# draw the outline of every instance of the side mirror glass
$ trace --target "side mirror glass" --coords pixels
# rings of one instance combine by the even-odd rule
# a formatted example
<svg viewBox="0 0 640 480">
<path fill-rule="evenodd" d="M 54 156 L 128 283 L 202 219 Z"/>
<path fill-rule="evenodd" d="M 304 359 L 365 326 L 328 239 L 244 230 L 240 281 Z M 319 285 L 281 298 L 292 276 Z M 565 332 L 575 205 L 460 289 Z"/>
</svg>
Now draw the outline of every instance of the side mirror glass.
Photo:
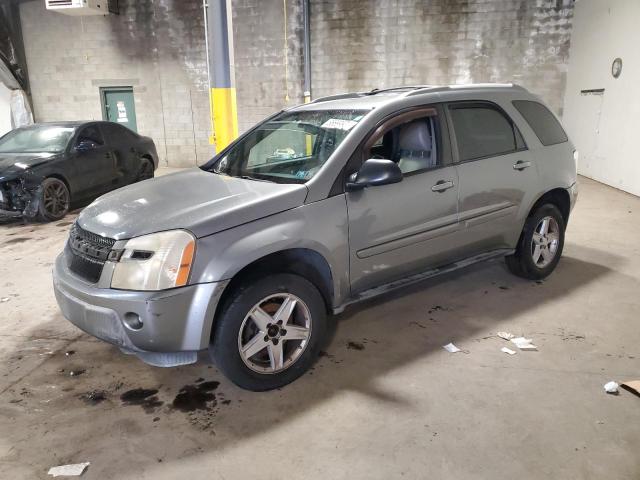
<svg viewBox="0 0 640 480">
<path fill-rule="evenodd" d="M 352 191 L 359 190 L 371 186 L 376 186 L 397 183 L 403 180 L 403 175 L 397 163 L 390 160 L 382 159 L 369 159 L 364 162 L 359 171 L 351 176 L 346 184 L 347 190 Z"/>
<path fill-rule="evenodd" d="M 75 150 L 79 152 L 83 152 L 91 150 L 95 148 L 96 144 L 93 142 L 89 140 L 82 140 L 76 145 Z"/>
</svg>

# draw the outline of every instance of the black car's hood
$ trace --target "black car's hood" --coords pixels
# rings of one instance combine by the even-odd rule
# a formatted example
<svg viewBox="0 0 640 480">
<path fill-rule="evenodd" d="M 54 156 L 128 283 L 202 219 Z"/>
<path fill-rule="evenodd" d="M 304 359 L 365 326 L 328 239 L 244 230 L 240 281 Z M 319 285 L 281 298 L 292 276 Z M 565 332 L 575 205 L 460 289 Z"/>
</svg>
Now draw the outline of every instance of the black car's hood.
<svg viewBox="0 0 640 480">
<path fill-rule="evenodd" d="M 304 184 L 281 184 L 230 177 L 208 172 L 195 168 L 130 185 L 103 196 L 84 209 L 77 220 L 80 226 L 89 231 L 115 239 L 126 239 L 155 232 L 180 228 L 190 230 L 198 237 L 204 236 L 303 205 L 308 190 Z"/>
<path fill-rule="evenodd" d="M 58 157 L 58 154 L 46 153 L 0 153 L 0 181 L 7 179 L 13 178 L 20 175 L 29 169 Z"/>
</svg>

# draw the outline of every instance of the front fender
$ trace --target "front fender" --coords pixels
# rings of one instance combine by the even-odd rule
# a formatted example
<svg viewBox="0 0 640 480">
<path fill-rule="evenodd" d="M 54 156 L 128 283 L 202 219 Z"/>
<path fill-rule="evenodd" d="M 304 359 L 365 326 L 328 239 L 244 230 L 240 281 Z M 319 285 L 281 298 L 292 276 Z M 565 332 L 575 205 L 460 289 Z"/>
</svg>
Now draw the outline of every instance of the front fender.
<svg viewBox="0 0 640 480">
<path fill-rule="evenodd" d="M 299 248 L 309 249 L 321 255 L 327 262 L 331 271 L 333 286 L 333 301 L 336 306 L 349 296 L 348 264 L 349 266 L 347 217 L 346 204 L 344 195 L 339 195 L 317 202 L 311 203 L 198 239 L 195 264 L 191 279 L 192 283 L 216 282 L 231 279 L 244 268 L 268 255 L 290 249 Z"/>
</svg>

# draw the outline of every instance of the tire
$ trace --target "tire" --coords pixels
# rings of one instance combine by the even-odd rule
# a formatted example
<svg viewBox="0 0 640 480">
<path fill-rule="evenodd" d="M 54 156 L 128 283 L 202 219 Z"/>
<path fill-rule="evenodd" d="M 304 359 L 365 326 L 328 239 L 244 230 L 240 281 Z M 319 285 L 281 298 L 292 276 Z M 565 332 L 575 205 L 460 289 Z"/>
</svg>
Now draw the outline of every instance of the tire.
<svg viewBox="0 0 640 480">
<path fill-rule="evenodd" d="M 68 212 L 70 207 L 71 198 L 70 193 L 65 183 L 60 179 L 51 177 L 46 179 L 42 182 L 39 202 L 38 207 L 38 218 L 46 222 L 61 220 Z"/>
<path fill-rule="evenodd" d="M 154 165 L 152 161 L 147 158 L 142 158 L 140 162 L 138 173 L 136 178 L 136 182 L 146 180 L 154 177 Z"/>
<path fill-rule="evenodd" d="M 514 275 L 528 279 L 535 280 L 543 279 L 552 273 L 560 260 L 564 244 L 565 224 L 564 218 L 558 208 L 552 204 L 544 204 L 538 208 L 528 217 L 514 254 L 506 257 L 506 263 L 508 268 Z"/>
<path fill-rule="evenodd" d="M 305 373 L 316 358 L 321 344 L 326 334 L 326 308 L 323 298 L 315 286 L 303 277 L 291 274 L 276 274 L 251 281 L 235 290 L 226 302 L 218 319 L 209 352 L 219 369 L 234 383 L 242 388 L 253 391 L 267 391 L 287 385 Z M 287 319 L 287 314 L 277 315 L 282 310 L 288 311 L 293 303 L 292 313 Z M 262 312 L 254 309 L 259 305 Z M 278 364 L 278 358 L 283 358 L 282 362 Z"/>
</svg>

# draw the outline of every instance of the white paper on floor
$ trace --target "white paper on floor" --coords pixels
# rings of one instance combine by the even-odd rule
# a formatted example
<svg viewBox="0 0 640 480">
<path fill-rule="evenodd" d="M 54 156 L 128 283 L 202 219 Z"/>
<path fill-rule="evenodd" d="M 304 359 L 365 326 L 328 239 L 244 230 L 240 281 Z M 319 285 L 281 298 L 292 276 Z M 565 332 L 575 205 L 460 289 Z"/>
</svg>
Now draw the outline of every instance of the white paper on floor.
<svg viewBox="0 0 640 480">
<path fill-rule="evenodd" d="M 619 384 L 614 381 L 610 381 L 604 385 L 604 389 L 607 393 L 616 394 L 620 391 L 618 390 Z"/>
<path fill-rule="evenodd" d="M 514 338 L 516 336 L 511 333 L 507 332 L 497 332 L 497 336 L 505 340 L 510 340 Z"/>
<path fill-rule="evenodd" d="M 54 477 L 61 476 L 79 476 L 83 474 L 85 470 L 90 464 L 90 462 L 84 462 L 84 463 L 64 465 L 60 466 L 52 467 L 49 469 L 48 474 Z"/>
<path fill-rule="evenodd" d="M 532 344 L 532 339 L 528 339 L 524 337 L 518 337 L 510 339 L 512 340 L 510 341 L 515 344 L 520 350 L 537 350 L 536 346 Z"/>
<path fill-rule="evenodd" d="M 512 350 L 507 347 L 503 347 L 502 346 L 501 351 L 510 355 L 513 355 L 517 353 L 516 351 Z"/>
<path fill-rule="evenodd" d="M 452 343 L 446 344 L 448 345 L 443 346 L 444 349 L 451 353 L 456 353 L 462 351 Z"/>
</svg>

